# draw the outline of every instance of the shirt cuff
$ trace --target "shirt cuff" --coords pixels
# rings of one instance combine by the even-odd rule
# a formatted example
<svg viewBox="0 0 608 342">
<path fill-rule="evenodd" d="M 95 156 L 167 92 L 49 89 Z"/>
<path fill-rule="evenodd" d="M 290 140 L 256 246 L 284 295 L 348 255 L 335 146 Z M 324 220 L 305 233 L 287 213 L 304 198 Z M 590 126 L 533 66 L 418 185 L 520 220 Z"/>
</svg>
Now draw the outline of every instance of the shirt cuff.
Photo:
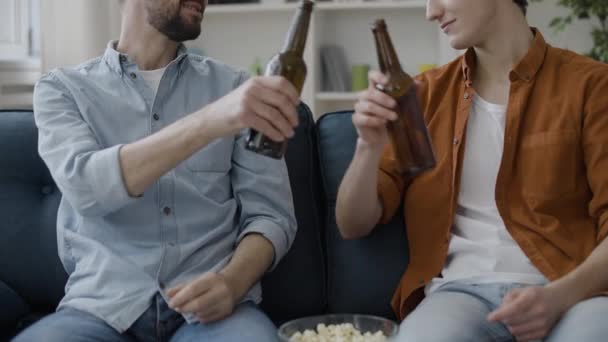
<svg viewBox="0 0 608 342">
<path fill-rule="evenodd" d="M 118 145 L 97 152 L 92 155 L 90 164 L 93 170 L 93 190 L 97 197 L 97 201 L 104 210 L 109 213 L 113 212 L 131 203 L 136 201 L 137 197 L 132 197 L 128 194 L 123 177 L 120 162 L 120 150 L 124 145 Z"/>
<path fill-rule="evenodd" d="M 268 271 L 274 270 L 280 261 L 287 252 L 290 244 L 284 229 L 274 222 L 266 219 L 259 219 L 249 223 L 242 231 L 239 235 L 237 241 L 238 245 L 246 235 L 254 233 L 260 234 L 270 241 L 274 248 L 274 257 L 271 268 Z"/>
</svg>

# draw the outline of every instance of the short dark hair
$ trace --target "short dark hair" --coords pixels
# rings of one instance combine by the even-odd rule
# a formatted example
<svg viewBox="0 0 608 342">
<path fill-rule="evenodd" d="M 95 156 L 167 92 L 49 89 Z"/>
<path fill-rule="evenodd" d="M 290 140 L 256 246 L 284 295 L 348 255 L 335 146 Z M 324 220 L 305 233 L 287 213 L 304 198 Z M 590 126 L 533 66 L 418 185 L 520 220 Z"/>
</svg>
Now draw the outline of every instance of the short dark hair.
<svg viewBox="0 0 608 342">
<path fill-rule="evenodd" d="M 520 8 L 524 14 L 525 15 L 527 11 L 528 1 L 526 0 L 513 0 L 515 4 L 517 4 Z"/>
</svg>

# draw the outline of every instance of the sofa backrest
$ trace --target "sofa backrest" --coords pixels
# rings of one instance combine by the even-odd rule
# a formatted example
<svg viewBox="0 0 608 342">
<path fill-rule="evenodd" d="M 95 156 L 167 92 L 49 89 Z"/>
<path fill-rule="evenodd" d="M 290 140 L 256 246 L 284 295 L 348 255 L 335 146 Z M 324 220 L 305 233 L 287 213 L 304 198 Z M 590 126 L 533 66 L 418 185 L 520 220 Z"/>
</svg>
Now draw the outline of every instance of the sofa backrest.
<svg viewBox="0 0 608 342">
<path fill-rule="evenodd" d="M 67 276 L 59 260 L 57 252 L 55 221 L 60 195 L 47 169 L 37 152 L 37 133 L 32 112 L 26 111 L 18 112 L 0 111 L 0 281 L 20 296 L 32 312 L 46 312 L 54 310 L 64 293 L 64 286 Z"/>
<path fill-rule="evenodd" d="M 300 125 L 296 129 L 295 136 L 289 142 L 285 159 L 288 168 L 298 226 L 298 230 L 295 240 L 287 254 L 274 271 L 268 274 L 263 280 L 263 301 L 262 306 L 266 313 L 277 323 L 304 316 L 322 314 L 326 306 L 326 295 L 325 291 L 326 275 L 321 237 L 324 231 L 324 203 L 319 171 L 319 164 L 317 150 L 315 125 L 312 114 L 304 104 L 298 108 Z"/>
<path fill-rule="evenodd" d="M 335 207 L 338 189 L 344 174 L 352 159 L 358 136 L 352 122 L 352 111 L 342 111 L 327 114 L 320 118 L 317 124 L 319 155 L 327 206 L 327 213 L 325 218 L 326 262 L 328 270 L 327 290 L 328 294 L 328 311 L 332 313 L 358 313 L 373 314 L 394 319 L 394 314 L 390 306 L 391 297 L 407 265 L 408 259 L 408 248 L 401 209 L 389 224 L 376 227 L 370 236 L 362 239 L 346 241 L 341 238 L 335 220 Z"/>
</svg>

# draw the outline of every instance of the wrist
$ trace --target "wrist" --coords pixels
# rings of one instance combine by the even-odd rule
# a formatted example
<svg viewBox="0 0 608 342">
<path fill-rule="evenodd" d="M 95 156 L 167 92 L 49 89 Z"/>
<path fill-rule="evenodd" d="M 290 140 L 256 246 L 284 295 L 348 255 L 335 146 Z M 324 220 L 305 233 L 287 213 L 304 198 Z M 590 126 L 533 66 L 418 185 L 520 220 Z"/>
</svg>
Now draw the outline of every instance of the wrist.
<svg viewBox="0 0 608 342">
<path fill-rule="evenodd" d="M 355 149 L 355 154 L 353 158 L 353 163 L 361 165 L 361 163 L 364 165 L 374 165 L 374 168 L 376 168 L 380 162 L 384 148 L 383 146 L 379 146 L 371 145 L 364 141 L 357 139 L 357 145 Z"/>
<path fill-rule="evenodd" d="M 245 296 L 246 290 L 243 290 L 241 285 L 238 280 L 238 276 L 232 272 L 228 267 L 227 267 L 218 272 L 218 275 L 223 278 L 233 298 L 235 303 L 237 303 Z"/>
<path fill-rule="evenodd" d="M 585 290 L 577 282 L 573 282 L 567 278 L 563 278 L 558 280 L 557 280 L 550 283 L 545 286 L 546 289 L 552 292 L 552 298 L 556 298 L 560 305 L 562 313 L 567 311 L 573 306 L 579 302 L 585 299 L 586 295 Z"/>
<path fill-rule="evenodd" d="M 359 156 L 365 159 L 370 160 L 368 159 L 379 161 L 381 158 L 384 149 L 384 145 L 376 145 L 370 144 L 359 137 L 356 144 L 355 155 Z"/>
</svg>

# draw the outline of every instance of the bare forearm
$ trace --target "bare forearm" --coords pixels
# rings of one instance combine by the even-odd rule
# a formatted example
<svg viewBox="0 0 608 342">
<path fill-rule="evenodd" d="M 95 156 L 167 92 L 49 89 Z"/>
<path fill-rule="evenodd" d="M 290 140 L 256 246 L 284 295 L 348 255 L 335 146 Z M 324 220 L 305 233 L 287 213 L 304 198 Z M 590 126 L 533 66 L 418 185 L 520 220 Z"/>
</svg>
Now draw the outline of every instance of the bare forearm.
<svg viewBox="0 0 608 342">
<path fill-rule="evenodd" d="M 358 143 L 354 157 L 341 183 L 338 195 L 336 209 L 336 220 L 341 233 L 344 238 L 356 238 L 364 236 L 370 233 L 380 219 L 382 209 L 381 204 L 378 198 L 378 167 L 381 156 L 381 151 L 363 147 Z"/>
<path fill-rule="evenodd" d="M 608 268 L 608 240 L 604 239 L 595 249 L 584 262 L 566 276 L 548 285 L 550 287 L 557 287 L 565 290 L 560 292 L 564 295 L 564 300 L 568 302 L 569 307 L 581 301 L 591 297 L 603 291 L 608 291 L 608 273 L 604 271 Z"/>
<path fill-rule="evenodd" d="M 123 146 L 120 152 L 120 160 L 123 177 L 128 193 L 133 196 L 141 195 L 155 181 L 210 142 L 211 138 L 204 132 L 204 125 L 201 120 L 202 112 L 197 112 L 178 121 L 156 133 L 138 141 Z"/>
<path fill-rule="evenodd" d="M 253 285 L 258 282 L 265 272 L 269 269 L 272 264 L 274 256 L 274 248 L 270 241 L 260 234 L 251 233 L 243 238 L 237 247 L 231 260 L 225 268 L 220 273 L 228 279 L 233 288 L 237 302 L 241 300 Z"/>
</svg>

